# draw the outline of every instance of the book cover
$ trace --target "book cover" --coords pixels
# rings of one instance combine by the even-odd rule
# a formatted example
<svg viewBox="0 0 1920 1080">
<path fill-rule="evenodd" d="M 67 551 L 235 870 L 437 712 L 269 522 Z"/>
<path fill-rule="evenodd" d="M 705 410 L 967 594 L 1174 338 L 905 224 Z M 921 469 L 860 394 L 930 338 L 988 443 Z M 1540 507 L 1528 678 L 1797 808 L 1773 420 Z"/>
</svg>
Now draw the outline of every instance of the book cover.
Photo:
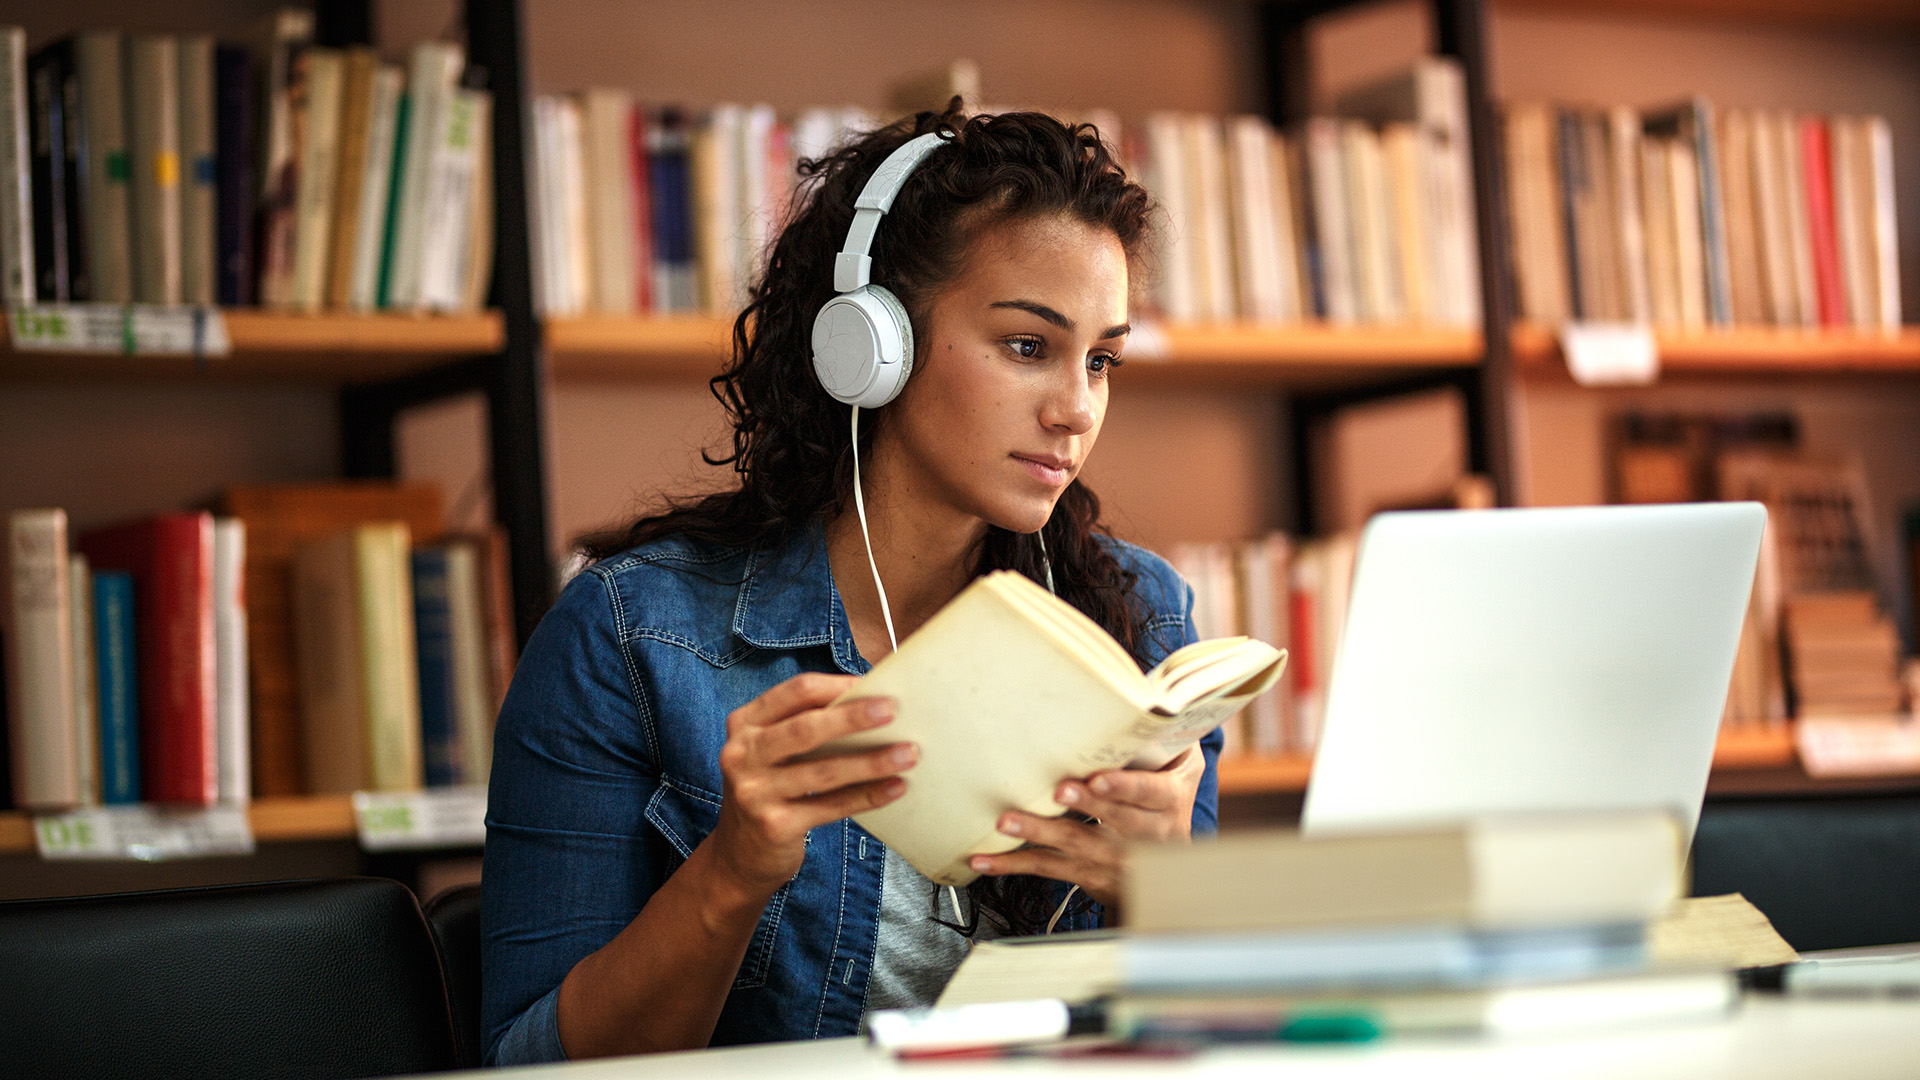
<svg viewBox="0 0 1920 1080">
<path fill-rule="evenodd" d="M 178 49 L 178 70 L 180 163 L 181 299 L 183 303 L 212 305 L 217 299 L 217 207 L 216 118 L 214 41 L 210 36 L 192 35 L 180 38 Z"/>
<path fill-rule="evenodd" d="M 1234 238 L 1230 225 L 1229 185 L 1220 124 L 1211 116 L 1189 115 L 1182 120 L 1183 147 L 1188 168 L 1189 220 L 1195 232 L 1200 288 L 1197 297 L 1201 319 L 1223 323 L 1235 319 L 1237 308 L 1233 270 Z"/>
<path fill-rule="evenodd" d="M 102 802 L 111 806 L 141 802 L 140 774 L 138 676 L 133 577 L 125 572 L 97 572 L 93 579 L 95 646 Z"/>
<path fill-rule="evenodd" d="M 701 308 L 709 315 L 730 317 L 736 306 L 740 277 L 737 209 L 740 203 L 740 143 L 745 110 L 737 104 L 723 103 L 712 110 L 705 125 L 692 131 L 689 158 L 697 268 Z M 579 134 L 580 120 L 577 107 L 569 100 L 560 110 L 562 189 L 567 192 L 564 221 L 572 269 L 591 292 L 583 177 Z"/>
<path fill-rule="evenodd" d="M 9 518 L 6 619 L 8 718 L 14 804 L 30 810 L 58 810 L 78 805 L 83 799 L 75 724 L 67 514 L 59 509 L 17 510 Z"/>
<path fill-rule="evenodd" d="M 1783 174 L 1785 153 L 1779 139 L 1778 126 L 1768 112 L 1749 112 L 1752 144 L 1752 184 L 1763 288 L 1763 303 L 1767 322 L 1778 327 L 1798 326 L 1799 322 L 1797 289 L 1794 283 L 1793 250 L 1789 237 L 1790 217 L 1787 205 L 1788 192 Z"/>
<path fill-rule="evenodd" d="M 663 313 L 683 313 L 698 310 L 691 210 L 689 149 L 685 120 L 680 112 L 668 110 L 649 129 L 649 172 L 655 246 L 655 270 L 654 293 L 657 310 Z"/>
<path fill-rule="evenodd" d="M 1806 115 L 1799 121 L 1799 147 L 1807 216 L 1807 233 L 1814 280 L 1819 326 L 1845 326 L 1848 321 L 1846 289 L 1840 259 L 1833 187 L 1828 124 L 1822 116 Z"/>
<path fill-rule="evenodd" d="M 479 163 L 476 157 L 480 126 L 486 113 L 484 92 L 462 88 L 454 91 L 439 111 L 439 131 L 431 144 L 432 159 L 427 177 L 428 193 L 420 229 L 421 248 L 417 306 L 423 310 L 459 311 L 468 292 L 470 230 Z"/>
<path fill-rule="evenodd" d="M 73 724 L 78 789 L 82 805 L 98 805 L 102 800 L 97 688 L 97 667 L 94 647 L 92 575 L 86 555 L 75 553 L 69 556 L 69 625 L 71 633 Z"/>
<path fill-rule="evenodd" d="M 1392 200 L 1378 135 L 1363 124 L 1351 122 L 1342 125 L 1342 154 L 1347 198 L 1351 213 L 1360 319 L 1373 324 L 1393 324 L 1402 320 L 1402 302 L 1399 287 L 1397 238 L 1395 234 Z"/>
<path fill-rule="evenodd" d="M 127 45 L 128 128 L 130 148 L 135 302 L 176 305 L 181 302 L 182 269 L 181 240 L 178 44 L 173 36 L 137 35 Z"/>
<path fill-rule="evenodd" d="M 1563 323 L 1572 313 L 1571 288 L 1568 279 L 1565 230 L 1558 176 L 1554 116 L 1545 106 L 1517 104 L 1508 110 L 1503 131 L 1507 172 L 1510 179 L 1510 215 L 1513 227 L 1514 258 L 1521 310 L 1526 317 L 1548 324 Z"/>
<path fill-rule="evenodd" d="M 464 755 L 456 713 L 455 666 L 447 547 L 416 548 L 411 555 L 419 707 L 424 781 L 429 786 L 447 786 L 462 782 Z"/>
<path fill-rule="evenodd" d="M 355 270 L 355 250 L 361 235 L 362 195 L 374 136 L 375 82 L 379 67 L 376 53 L 370 47 L 356 47 L 345 50 L 335 168 L 324 306 L 332 311 L 350 308 Z"/>
<path fill-rule="evenodd" d="M 73 299 L 69 286 L 69 220 L 64 96 L 65 68 L 63 55 L 43 48 L 28 60 L 29 138 L 32 237 L 36 277 L 35 296 L 42 302 L 67 302 Z"/>
<path fill-rule="evenodd" d="M 1674 224 L 1676 277 L 1678 282 L 1680 326 L 1697 329 L 1708 325 L 1711 315 L 1705 244 L 1698 193 L 1698 164 L 1694 147 L 1690 142 L 1669 139 L 1666 150 Z"/>
<path fill-rule="evenodd" d="M 25 32 L 17 27 L 0 27 L 0 303 L 30 304 L 36 301 L 37 277 L 32 219 L 31 133 Z"/>
<path fill-rule="evenodd" d="M 82 33 L 75 38 L 75 54 L 80 78 L 86 161 L 84 198 L 91 297 L 94 301 L 125 304 L 133 300 L 131 209 L 131 164 L 128 147 L 124 86 L 125 44 L 121 34 L 107 31 Z"/>
<path fill-rule="evenodd" d="M 1646 324 L 1653 318 L 1649 289 L 1645 216 L 1642 203 L 1641 140 L 1638 116 L 1631 108 L 1620 106 L 1609 111 L 1606 120 L 1608 131 L 1607 145 L 1615 202 L 1617 231 L 1616 242 L 1622 269 L 1623 317 L 1635 323 Z"/>
<path fill-rule="evenodd" d="M 1667 142 L 1657 139 L 1643 139 L 1640 144 L 1641 164 L 1641 191 L 1645 227 L 1648 301 L 1651 321 L 1657 327 L 1676 327 L 1681 325 L 1681 309 L 1677 223 L 1673 195 L 1673 177 Z"/>
<path fill-rule="evenodd" d="M 309 11 L 284 7 L 264 21 L 257 52 L 263 69 L 262 106 L 265 120 L 261 125 L 256 259 L 258 303 L 277 308 L 290 304 L 294 265 L 294 236 L 297 224 L 298 174 L 301 141 L 298 126 L 304 106 L 299 99 L 298 58 L 314 38 L 314 15 Z"/>
<path fill-rule="evenodd" d="M 1441 321 L 1438 300 L 1441 289 L 1437 277 L 1434 223 L 1427 220 L 1423 190 L 1431 163 L 1423 161 L 1418 134 L 1410 124 L 1392 123 L 1382 129 L 1380 139 L 1390 199 L 1392 231 L 1398 262 L 1398 286 L 1404 305 L 1404 317 L 1408 322 L 1432 324 Z"/>
<path fill-rule="evenodd" d="M 1875 263 L 1875 279 L 1879 292 L 1877 306 L 1879 329 L 1889 332 L 1897 331 L 1902 325 L 1902 308 L 1893 169 L 1893 155 L 1890 124 L 1883 116 L 1869 116 L 1862 121 L 1868 166 L 1863 170 L 1871 176 L 1870 212 L 1872 216 L 1873 256 Z"/>
<path fill-rule="evenodd" d="M 1598 294 L 1600 277 L 1592 232 L 1594 196 L 1578 114 L 1570 109 L 1558 109 L 1554 117 L 1555 152 L 1561 178 L 1559 216 L 1561 230 L 1566 240 L 1566 265 L 1572 318 L 1576 320 L 1602 319 Z"/>
<path fill-rule="evenodd" d="M 471 147 L 469 152 L 474 163 L 465 236 L 459 311 L 478 311 L 486 307 L 491 284 L 495 249 L 495 199 L 493 147 L 493 103 L 491 94 L 483 90 L 463 90 L 473 108 Z"/>
<path fill-rule="evenodd" d="M 248 609 L 245 588 L 246 534 L 244 522 L 232 517 L 215 518 L 213 530 L 213 588 L 216 676 L 216 709 L 219 803 L 244 805 L 251 801 L 250 758 L 250 689 L 248 643 Z"/>
<path fill-rule="evenodd" d="M 1698 96 L 1671 108 L 1649 112 L 1643 116 L 1643 133 L 1676 139 L 1691 151 L 1695 197 L 1687 201 L 1694 207 L 1699 222 L 1706 321 L 1717 326 L 1732 325 L 1728 252 L 1721 194 L 1720 167 L 1716 150 L 1714 111 L 1710 101 Z"/>
<path fill-rule="evenodd" d="M 1872 278 L 1870 223 L 1867 219 L 1859 156 L 1861 151 L 1852 117 L 1835 116 L 1829 119 L 1831 183 L 1840 276 L 1846 303 L 1846 325 L 1856 329 L 1866 329 L 1878 322 L 1873 307 L 1878 288 Z"/>
<path fill-rule="evenodd" d="M 395 163 L 399 170 L 390 258 L 390 282 L 383 305 L 411 311 L 421 304 L 425 233 L 438 154 L 435 147 L 446 138 L 447 110 L 452 108 L 464 60 L 462 47 L 450 43 L 426 42 L 414 47 L 409 67 L 404 157 Z"/>
<path fill-rule="evenodd" d="M 134 580 L 140 679 L 142 792 L 148 801 L 208 806 L 218 800 L 217 662 L 213 597 L 213 518 L 207 513 L 175 513 L 86 533 L 78 544 L 95 569 L 130 573 Z"/>
<path fill-rule="evenodd" d="M 443 531 L 442 499 L 436 486 L 368 482 L 337 483 L 246 486 L 231 488 L 222 497 L 222 510 L 245 523 L 247 538 L 245 589 L 248 605 L 248 638 L 252 688 L 251 736 L 253 793 L 256 797 L 296 795 L 306 792 L 306 769 L 295 659 L 291 570 L 295 550 L 302 544 L 366 522 L 392 520 L 407 522 L 411 535 L 430 542 Z"/>
<path fill-rule="evenodd" d="M 1743 110 L 1729 110 L 1722 114 L 1716 132 L 1721 168 L 1720 176 L 1729 263 L 1729 281 L 1732 317 L 1735 325 L 1763 325 L 1767 320 L 1764 298 L 1765 291 L 1754 186 L 1754 154 L 1751 115 Z"/>
<path fill-rule="evenodd" d="M 977 876 L 966 863 L 968 855 L 1012 851 L 1020 842 L 996 831 L 998 816 L 1010 807 L 1049 817 L 1065 812 L 1052 798 L 1060 780 L 1133 763 L 1152 769 L 1165 764 L 1278 680 L 1286 656 L 1268 645 L 1241 638 L 1202 642 L 1179 649 L 1148 674 L 1093 621 L 1020 574 L 1002 571 L 978 579 L 877 665 L 841 701 L 881 695 L 895 700 L 897 718 L 883 729 L 836 739 L 821 751 L 832 754 L 912 740 L 921 752 L 904 796 L 853 819 L 938 884 L 965 885 Z"/>
<path fill-rule="evenodd" d="M 345 60 L 341 50 L 311 46 L 296 59 L 296 90 L 302 106 L 296 120 L 298 165 L 292 252 L 292 269 L 287 305 L 300 311 L 319 311 L 325 303 L 331 245 Z"/>
<path fill-rule="evenodd" d="M 1336 325 L 1351 325 L 1359 320 L 1361 307 L 1355 232 L 1346 174 L 1341 127 L 1338 121 L 1315 117 L 1304 124 L 1302 139 L 1312 215 L 1312 231 L 1318 278 L 1323 292 L 1325 320 Z"/>
<path fill-rule="evenodd" d="M 1297 144 L 1277 131 L 1268 130 L 1271 214 L 1275 227 L 1274 247 L 1277 260 L 1274 268 L 1278 319 L 1284 322 L 1303 322 L 1313 311 L 1314 305 L 1304 253 L 1305 209 L 1299 196 L 1300 178 Z"/>
<path fill-rule="evenodd" d="M 294 628 L 309 790 L 315 794 L 373 790 L 412 790 L 422 786 L 422 748 L 408 530 L 403 522 L 365 524 L 300 546 L 293 559 Z"/>
<path fill-rule="evenodd" d="M 650 124 L 645 108 L 635 107 L 628 112 L 627 142 L 624 150 L 627 160 L 626 172 L 631 192 L 633 246 L 635 273 L 635 311 L 655 312 L 659 304 L 655 284 L 657 271 L 653 220 L 651 164 L 649 157 Z"/>
<path fill-rule="evenodd" d="M 634 249 L 635 232 L 634 184 L 628 173 L 632 166 L 630 143 L 634 104 L 628 91 L 611 89 L 592 89 L 583 96 L 584 140 L 594 274 L 593 310 L 604 313 L 627 314 L 636 310 L 639 289 L 636 283 L 638 263 Z"/>
<path fill-rule="evenodd" d="M 250 306 L 256 301 L 255 198 L 258 189 L 256 139 L 257 118 L 255 104 L 257 73 L 252 53 L 241 46 L 219 45 L 215 53 L 216 172 L 216 298 L 222 306 Z"/>
<path fill-rule="evenodd" d="M 399 121 L 405 75 L 394 65 L 378 65 L 370 79 L 366 148 L 358 189 L 359 204 L 354 215 L 355 224 L 347 308 L 357 311 L 373 311 L 379 306 L 381 271 L 383 264 L 398 144 L 402 136 Z"/>
<path fill-rule="evenodd" d="M 64 201 L 66 216 L 66 260 L 70 294 L 75 301 L 90 301 L 94 295 L 91 265 L 91 238 L 86 201 L 88 184 L 87 128 L 85 92 L 80 72 L 75 39 L 65 38 L 48 46 L 44 51 L 59 56 L 62 73 L 60 89 L 64 143 Z"/>
<path fill-rule="evenodd" d="M 1146 165 L 1141 176 L 1165 215 L 1165 226 L 1158 239 L 1157 270 L 1154 280 L 1155 301 L 1165 319 L 1181 323 L 1196 321 L 1199 314 L 1196 222 L 1193 222 L 1181 117 L 1171 113 L 1149 114 L 1145 124 Z"/>
<path fill-rule="evenodd" d="M 460 783 L 485 784 L 490 776 L 493 726 L 499 708 L 492 689 L 489 667 L 485 589 L 482 583 L 483 540 L 461 539 L 446 545 L 447 608 L 455 723 L 458 743 L 463 755 L 459 765 Z"/>
</svg>

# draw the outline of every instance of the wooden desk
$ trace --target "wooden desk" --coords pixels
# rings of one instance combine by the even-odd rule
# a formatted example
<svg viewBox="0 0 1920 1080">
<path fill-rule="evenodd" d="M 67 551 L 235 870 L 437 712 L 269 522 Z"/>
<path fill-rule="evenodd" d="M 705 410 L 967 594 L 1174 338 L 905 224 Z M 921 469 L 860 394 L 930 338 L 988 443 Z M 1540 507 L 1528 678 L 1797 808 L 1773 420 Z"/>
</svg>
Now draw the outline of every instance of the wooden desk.
<svg viewBox="0 0 1920 1080">
<path fill-rule="evenodd" d="M 757 1077 L 832 1080 L 899 1077 L 940 1080 L 1043 1075 L 1128 1080 L 1186 1077 L 1309 1080 L 1320 1077 L 1491 1080 L 1626 1078 L 1633 1080 L 1856 1080 L 1920 1076 L 1920 1001 L 1822 1001 L 1754 996 L 1727 1022 L 1630 1029 L 1585 1037 L 1496 1042 L 1477 1040 L 1404 1040 L 1352 1046 L 1283 1046 L 1215 1051 L 1189 1060 L 1052 1061 L 1041 1059 L 901 1065 L 851 1039 L 639 1057 L 488 1073 L 492 1077 L 549 1077 L 558 1080 L 679 1080 Z"/>
</svg>

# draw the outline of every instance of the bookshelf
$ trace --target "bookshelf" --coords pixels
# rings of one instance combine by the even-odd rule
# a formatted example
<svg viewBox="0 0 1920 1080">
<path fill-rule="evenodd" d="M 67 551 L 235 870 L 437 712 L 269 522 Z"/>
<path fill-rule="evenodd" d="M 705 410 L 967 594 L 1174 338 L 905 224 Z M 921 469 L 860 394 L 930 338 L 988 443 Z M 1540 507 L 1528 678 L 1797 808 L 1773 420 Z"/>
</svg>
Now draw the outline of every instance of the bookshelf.
<svg viewBox="0 0 1920 1080">
<path fill-rule="evenodd" d="M 248 808 L 248 817 L 257 842 L 351 839 L 358 834 L 350 795 L 319 795 L 255 800 Z M 31 819 L 23 811 L 0 812 L 0 856 L 31 854 L 35 849 Z"/>
<path fill-rule="evenodd" d="M 1920 328 L 1908 327 L 1896 334 L 1824 330 L 1790 330 L 1744 327 L 1683 332 L 1662 330 L 1656 333 L 1662 376 L 1730 376 L 1825 377 L 1834 376 L 1920 376 Z M 1512 328 L 1511 346 L 1516 372 L 1528 378 L 1564 378 L 1566 371 L 1559 343 L 1549 328 L 1525 322 Z"/>
</svg>

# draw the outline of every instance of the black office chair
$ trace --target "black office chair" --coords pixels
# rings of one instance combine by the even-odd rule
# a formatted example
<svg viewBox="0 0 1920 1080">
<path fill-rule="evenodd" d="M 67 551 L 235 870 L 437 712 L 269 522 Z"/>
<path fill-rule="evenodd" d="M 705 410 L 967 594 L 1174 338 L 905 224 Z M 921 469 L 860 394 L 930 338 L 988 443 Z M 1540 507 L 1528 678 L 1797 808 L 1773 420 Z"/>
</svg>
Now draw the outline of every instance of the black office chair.
<svg viewBox="0 0 1920 1080">
<path fill-rule="evenodd" d="M 0 903 L 0 1076 L 36 1077 L 175 1076 L 330 1080 L 449 1069 L 458 1063 L 445 989 L 431 934 L 411 892 L 391 879 L 349 878 Z"/>
<path fill-rule="evenodd" d="M 426 902 L 424 912 L 440 951 L 460 1062 L 463 1069 L 481 1066 L 484 1050 L 480 1025 L 481 1006 L 481 887 L 478 883 L 449 887 Z"/>
</svg>

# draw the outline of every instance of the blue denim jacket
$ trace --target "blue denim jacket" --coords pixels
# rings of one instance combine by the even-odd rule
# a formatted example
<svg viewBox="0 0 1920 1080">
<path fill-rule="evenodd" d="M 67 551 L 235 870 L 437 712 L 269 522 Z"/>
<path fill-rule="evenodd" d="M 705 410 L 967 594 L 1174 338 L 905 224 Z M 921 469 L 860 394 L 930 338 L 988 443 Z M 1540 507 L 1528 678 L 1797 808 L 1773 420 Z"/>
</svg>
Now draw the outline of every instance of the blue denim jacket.
<svg viewBox="0 0 1920 1080">
<path fill-rule="evenodd" d="M 778 549 L 757 552 L 717 549 L 675 537 L 598 562 L 571 582 L 526 647 L 497 723 L 488 807 L 483 910 L 484 1026 L 489 1064 L 562 1060 L 556 1009 L 558 986 L 574 965 L 616 936 L 717 823 L 723 790 L 719 759 L 729 712 L 800 671 L 866 673 L 826 558 L 823 531 L 817 527 Z M 849 819 L 812 830 L 800 872 L 773 895 L 760 919 L 712 1037 L 714 1045 L 856 1034 L 875 954 L 885 849 Z M 1143 667 L 1193 639 L 1191 589 L 1162 558 L 1116 540 L 1113 553 L 1140 576 L 1136 595 L 1149 613 Z M 1192 818 L 1196 833 L 1215 830 L 1218 730 L 1202 741 L 1207 765 Z M 1098 925 L 1098 910 L 1080 914 L 1068 929 Z"/>
</svg>

